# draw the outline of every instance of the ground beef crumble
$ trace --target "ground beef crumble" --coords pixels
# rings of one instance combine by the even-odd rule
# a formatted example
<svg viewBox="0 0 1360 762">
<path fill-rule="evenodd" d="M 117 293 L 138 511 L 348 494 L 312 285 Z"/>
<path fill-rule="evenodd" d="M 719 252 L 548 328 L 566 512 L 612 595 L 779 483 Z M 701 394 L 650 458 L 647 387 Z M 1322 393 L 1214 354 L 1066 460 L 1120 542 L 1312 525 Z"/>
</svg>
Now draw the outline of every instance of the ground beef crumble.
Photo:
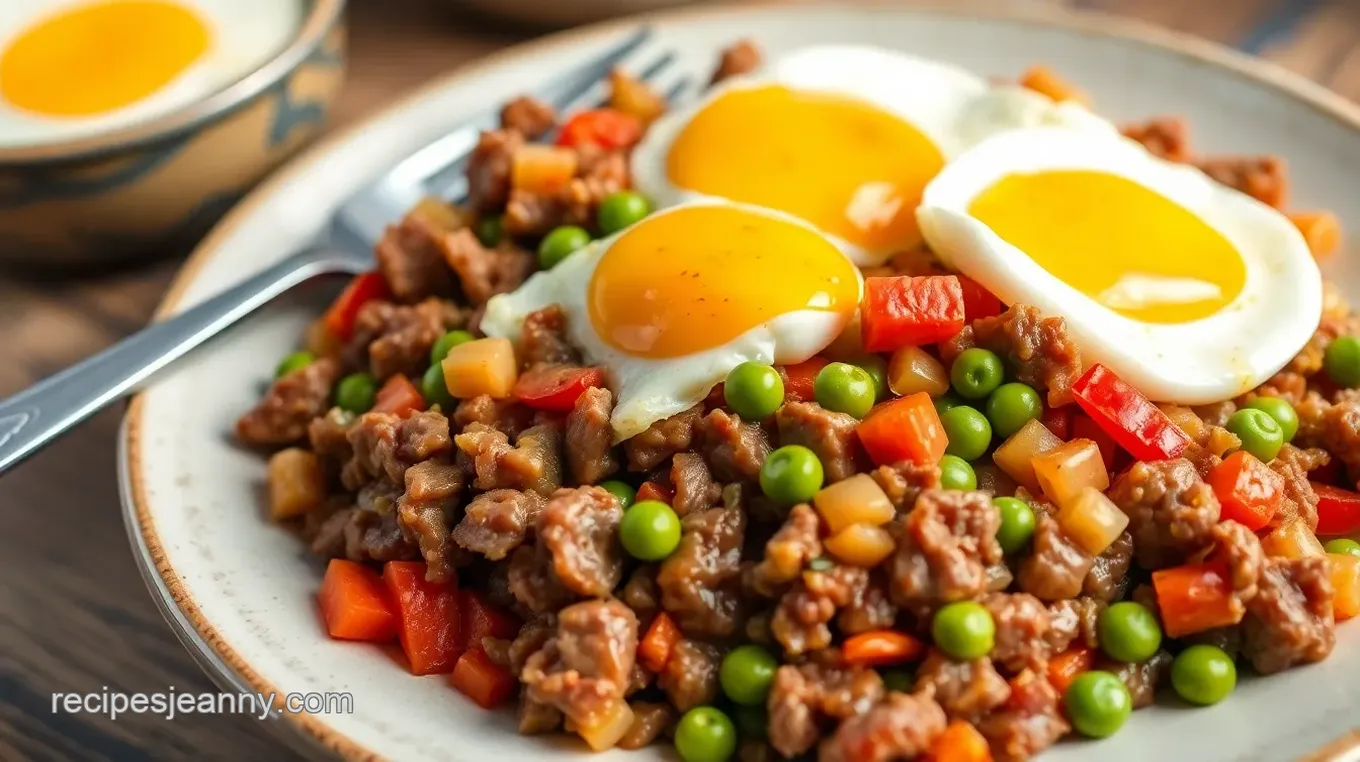
<svg viewBox="0 0 1360 762">
<path fill-rule="evenodd" d="M 927 490 L 921 494 L 912 510 L 892 525 L 899 546 L 889 562 L 893 598 L 900 604 L 937 604 L 979 597 L 988 587 L 987 568 L 1002 561 L 1002 550 L 994 537 L 1001 521 L 987 493 L 940 490 Z"/>
</svg>

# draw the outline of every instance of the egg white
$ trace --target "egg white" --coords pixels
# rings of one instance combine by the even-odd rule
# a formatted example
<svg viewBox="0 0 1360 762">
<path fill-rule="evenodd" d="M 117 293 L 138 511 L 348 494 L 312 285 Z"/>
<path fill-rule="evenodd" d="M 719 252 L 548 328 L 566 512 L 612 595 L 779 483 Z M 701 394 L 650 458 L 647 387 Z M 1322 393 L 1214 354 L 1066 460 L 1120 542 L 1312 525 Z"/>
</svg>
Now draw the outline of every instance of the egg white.
<svg viewBox="0 0 1360 762">
<path fill-rule="evenodd" d="M 684 356 L 664 359 L 638 357 L 611 346 L 600 337 L 591 322 L 587 304 L 591 277 L 602 256 L 623 233 L 618 233 L 577 250 L 551 270 L 536 272 L 518 290 L 489 299 L 480 327 L 489 336 L 518 340 L 525 316 L 548 305 L 559 304 L 567 317 L 567 337 L 582 353 L 586 362 L 605 368 L 616 402 L 611 419 L 616 443 L 640 433 L 653 423 L 688 409 L 704 399 L 732 368 L 745 361 L 782 364 L 802 362 L 820 351 L 843 331 L 850 316 L 825 311 L 801 310 L 781 314 L 720 345 Z M 728 206 L 812 228 L 798 219 L 770 210 L 721 200 L 691 203 L 654 213 L 653 217 L 698 204 Z"/>
<path fill-rule="evenodd" d="M 1299 230 L 1280 212 L 1244 194 L 1213 181 L 1196 168 L 1155 158 L 1136 142 L 1121 137 L 1048 128 L 1037 128 L 996 135 L 957 158 L 928 185 L 917 215 L 925 239 L 944 262 L 984 285 L 1008 303 L 1030 303 L 1044 314 L 1064 316 L 1087 361 L 1099 361 L 1156 401 L 1200 405 L 1229 398 L 1253 389 L 1283 367 L 1308 340 L 1320 320 L 1322 305 L 1321 275 Z M 975 197 L 1008 174 L 1080 168 L 1114 174 L 1139 183 L 1187 209 L 1224 236 L 1242 255 L 1247 276 L 1241 293 L 1221 311 L 1202 319 L 1182 324 L 1148 324 L 1116 313 L 1061 281 L 967 212 Z M 1145 283 L 1134 280 L 1116 298 L 1137 299 L 1143 290 L 1192 289 L 1203 287 L 1195 282 Z"/>
<path fill-rule="evenodd" d="M 670 112 L 653 124 L 631 157 L 634 186 L 660 207 L 706 198 L 705 194 L 672 185 L 665 166 L 672 143 L 697 112 L 726 91 L 780 84 L 795 90 L 842 95 L 869 102 L 913 125 L 935 144 L 947 161 L 988 136 L 1004 130 L 1037 125 L 1055 125 L 1112 134 L 1115 126 L 1074 102 L 1058 102 L 1018 85 L 994 85 L 967 70 L 948 64 L 873 47 L 844 45 L 827 45 L 799 49 L 780 56 L 755 72 L 728 80 L 710 89 L 698 103 Z M 871 252 L 838 237 L 827 236 L 860 266 L 880 264 L 895 252 Z"/>
<path fill-rule="evenodd" d="M 293 39 L 302 24 L 305 9 L 301 0 L 173 0 L 196 13 L 212 35 L 207 52 L 164 87 L 145 98 L 104 114 L 78 117 L 53 117 L 25 111 L 0 99 L 0 149 L 85 138 L 166 115 L 217 92 L 258 68 Z M 0 2 L 0 55 L 26 30 L 61 11 L 90 4 L 90 0 L 26 0 L 22 2 Z"/>
</svg>

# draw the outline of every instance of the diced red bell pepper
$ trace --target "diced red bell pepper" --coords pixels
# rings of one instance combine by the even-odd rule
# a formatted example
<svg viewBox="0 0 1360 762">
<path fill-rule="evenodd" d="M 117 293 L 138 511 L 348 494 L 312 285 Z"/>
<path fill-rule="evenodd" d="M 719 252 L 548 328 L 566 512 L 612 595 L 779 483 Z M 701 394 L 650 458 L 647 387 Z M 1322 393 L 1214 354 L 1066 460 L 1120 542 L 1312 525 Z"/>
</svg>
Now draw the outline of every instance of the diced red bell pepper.
<svg viewBox="0 0 1360 762">
<path fill-rule="evenodd" d="M 962 288 L 956 275 L 942 276 L 894 276 L 866 278 L 861 306 L 861 337 L 864 350 L 870 352 L 890 352 L 906 346 L 916 346 L 943 341 L 956 335 L 964 327 L 965 313 Z"/>
<path fill-rule="evenodd" d="M 643 123 L 635 116 L 609 108 L 600 108 L 576 113 L 562 126 L 557 142 L 558 146 L 577 147 L 585 145 L 594 145 L 610 150 L 628 148 L 638 143 L 643 135 Z"/>
<path fill-rule="evenodd" d="M 1089 439 L 1097 444 L 1107 471 L 1112 471 L 1119 447 L 1113 438 L 1092 419 L 1088 416 L 1078 412 L 1071 415 L 1071 421 L 1068 427 L 1071 439 Z M 1071 409 L 1070 405 L 1060 409 Z"/>
<path fill-rule="evenodd" d="M 1075 412 L 1072 405 L 1066 405 L 1055 408 L 1045 405 L 1040 416 L 1041 423 L 1058 438 L 1066 441 L 1073 437 L 1071 426 Z"/>
<path fill-rule="evenodd" d="M 978 319 L 997 316 L 1002 313 L 1002 304 L 999 298 L 994 295 L 983 286 L 967 276 L 956 274 L 962 293 L 964 307 L 965 323 L 971 323 Z"/>
<path fill-rule="evenodd" d="M 1048 663 L 1046 673 L 1047 678 L 1051 685 L 1061 694 L 1065 693 L 1067 689 L 1080 674 L 1091 670 L 1094 664 L 1096 653 L 1094 649 L 1079 640 L 1078 642 L 1062 652 L 1053 656 Z"/>
<path fill-rule="evenodd" d="M 493 663 L 482 649 L 470 649 L 460 656 L 450 676 L 450 682 L 453 686 L 480 706 L 486 709 L 493 709 L 504 703 L 514 692 L 517 686 L 517 680 L 509 670 Z"/>
<path fill-rule="evenodd" d="M 655 673 L 659 673 L 667 663 L 674 647 L 683 637 L 681 631 L 668 614 L 661 612 L 656 615 L 639 644 L 637 652 L 639 661 L 648 669 Z"/>
<path fill-rule="evenodd" d="M 328 633 L 332 638 L 375 642 L 389 641 L 397 636 L 398 617 L 382 580 L 375 571 L 359 563 L 343 559 L 330 559 L 318 595 L 318 602 Z"/>
<path fill-rule="evenodd" d="M 426 581 L 426 564 L 422 562 L 390 561 L 384 565 L 383 579 L 397 610 L 399 622 L 398 637 L 414 675 L 423 675 L 450 672 L 459 657 L 460 618 L 456 582 L 439 583 Z"/>
<path fill-rule="evenodd" d="M 567 412 L 572 410 L 578 398 L 589 388 L 604 385 L 605 377 L 603 369 L 596 367 L 580 367 L 565 365 L 545 365 L 532 368 L 519 375 L 512 389 L 512 396 L 534 409 L 561 412 Z"/>
<path fill-rule="evenodd" d="M 378 272 L 369 272 L 355 276 L 328 309 L 323 319 L 328 332 L 344 341 L 351 337 L 356 317 L 361 307 L 369 301 L 390 298 L 390 290 L 382 274 Z"/>
<path fill-rule="evenodd" d="M 460 609 L 459 653 L 482 648 L 483 639 L 488 637 L 505 640 L 512 639 L 518 634 L 521 624 L 517 616 L 488 602 L 480 592 L 462 589 L 459 593 Z"/>
<path fill-rule="evenodd" d="M 1312 481 L 1312 486 L 1319 499 L 1317 509 L 1318 521 L 1315 533 L 1320 536 L 1350 535 L 1360 530 L 1360 494 L 1333 486 Z"/>
<path fill-rule="evenodd" d="M 1241 606 L 1234 603 L 1230 573 L 1226 563 L 1212 562 L 1201 564 L 1193 564 L 1158 570 L 1151 574 L 1158 605 L 1166 634 L 1175 638 L 1218 627 L 1233 625 L 1242 620 Z"/>
<path fill-rule="evenodd" d="M 1211 470 L 1207 479 L 1221 505 L 1221 518 L 1234 520 L 1254 531 L 1266 528 L 1279 507 L 1284 491 L 1284 479 L 1250 453 L 1240 450 L 1230 455 Z"/>
<path fill-rule="evenodd" d="M 917 393 L 876 406 L 856 428 L 861 443 L 873 462 L 879 465 L 889 465 L 905 460 L 920 464 L 933 464 L 938 462 L 948 444 L 947 438 L 932 399 L 926 391 Z"/>
<path fill-rule="evenodd" d="M 1073 390 L 1078 405 L 1123 448 L 1138 460 L 1147 461 L 1165 460 L 1179 456 L 1190 441 L 1187 435 L 1163 412 L 1144 395 L 1101 364 L 1095 363 L 1074 383 Z"/>
<path fill-rule="evenodd" d="M 390 377 L 384 384 L 377 393 L 373 411 L 387 413 L 402 417 L 412 412 L 424 410 L 427 404 L 421 393 L 411 381 L 403 374 L 397 374 Z"/>
<path fill-rule="evenodd" d="M 667 486 L 655 481 L 649 480 L 642 483 L 639 487 L 635 496 L 635 501 L 651 500 L 655 500 L 670 504 L 674 498 L 674 490 Z"/>
<path fill-rule="evenodd" d="M 816 376 L 830 361 L 820 356 L 815 356 L 801 363 L 785 366 L 778 366 L 777 370 L 781 376 L 784 384 L 785 401 L 809 402 L 814 400 L 814 384 Z"/>
</svg>

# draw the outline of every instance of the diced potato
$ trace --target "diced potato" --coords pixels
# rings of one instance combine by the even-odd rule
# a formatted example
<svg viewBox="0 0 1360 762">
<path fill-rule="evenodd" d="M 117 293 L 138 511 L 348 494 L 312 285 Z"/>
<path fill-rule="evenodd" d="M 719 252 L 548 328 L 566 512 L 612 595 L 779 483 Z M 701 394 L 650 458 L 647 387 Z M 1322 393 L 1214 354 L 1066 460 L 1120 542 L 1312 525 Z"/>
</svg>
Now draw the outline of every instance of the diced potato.
<svg viewBox="0 0 1360 762">
<path fill-rule="evenodd" d="M 1322 544 L 1302 519 L 1296 518 L 1279 525 L 1261 540 L 1262 550 L 1269 556 L 1297 559 L 1313 556 L 1322 556 L 1326 554 Z"/>
<path fill-rule="evenodd" d="M 468 225 L 471 219 L 462 209 L 441 199 L 428 196 L 421 198 L 408 214 L 420 219 L 437 228 L 447 232 L 451 232 Z"/>
<path fill-rule="evenodd" d="M 578 157 L 575 151 L 567 148 L 534 144 L 530 144 L 521 147 L 513 153 L 511 165 L 511 184 L 516 189 L 537 194 L 552 194 L 564 189 L 575 175 L 578 165 Z"/>
<path fill-rule="evenodd" d="M 1092 555 L 1098 555 L 1106 550 L 1129 525 L 1129 517 L 1098 489 L 1089 486 L 1084 488 L 1057 513 L 1056 520 L 1067 536 Z"/>
<path fill-rule="evenodd" d="M 1104 464 L 1102 455 L 1097 444 L 1090 439 L 1075 439 L 1034 457 L 1032 463 L 1035 475 L 1043 492 L 1060 507 L 1064 507 L 1074 500 L 1085 488 L 1090 487 L 1102 492 L 1109 487 L 1109 476 Z"/>
<path fill-rule="evenodd" d="M 453 398 L 464 399 L 486 394 L 494 398 L 503 399 L 509 397 L 518 375 L 518 368 L 512 343 L 507 338 L 485 338 L 456 345 L 441 363 L 447 389 Z"/>
<path fill-rule="evenodd" d="M 593 751 L 603 751 L 613 748 L 627 732 L 634 720 L 634 712 L 624 700 L 617 700 L 612 708 L 604 715 L 600 721 L 589 726 L 577 726 L 577 731 Z"/>
<path fill-rule="evenodd" d="M 820 354 L 829 360 L 847 362 L 863 356 L 864 352 L 862 339 L 860 313 L 856 310 L 845 328 Z"/>
<path fill-rule="evenodd" d="M 1014 496 L 1018 484 L 1012 477 L 993 463 L 978 462 L 974 467 L 977 483 L 977 489 L 990 492 L 995 496 Z"/>
<path fill-rule="evenodd" d="M 855 524 L 865 524 L 873 526 L 881 526 L 894 518 L 895 512 L 892 504 L 884 492 L 868 474 L 858 474 L 821 489 L 813 498 L 814 506 L 834 535 Z"/>
<path fill-rule="evenodd" d="M 1062 441 L 1037 419 L 1031 419 L 1018 431 L 1002 443 L 993 453 L 993 460 L 998 467 L 1032 493 L 1038 494 L 1041 490 L 1032 462 L 1035 456 L 1045 453 L 1061 445 Z"/>
<path fill-rule="evenodd" d="M 320 506 L 325 497 L 324 477 L 319 459 L 314 452 L 294 447 L 277 452 L 268 460 L 267 477 L 271 518 L 281 520 L 295 517 L 311 511 Z"/>
<path fill-rule="evenodd" d="M 853 524 L 824 541 L 824 546 L 828 552 L 841 561 L 852 566 L 871 568 L 878 565 L 894 552 L 895 544 L 889 532 L 882 527 L 865 524 Z"/>
<path fill-rule="evenodd" d="M 1190 438 L 1197 440 L 1203 435 L 1206 425 L 1190 407 L 1165 403 L 1158 403 L 1159 409 Z"/>
<path fill-rule="evenodd" d="M 1331 565 L 1331 579 L 1334 590 L 1334 613 L 1337 621 L 1343 621 L 1360 615 L 1360 557 L 1347 554 L 1327 554 Z"/>
<path fill-rule="evenodd" d="M 621 69 L 615 68 L 609 75 L 610 92 L 609 99 L 609 106 L 618 111 L 634 116 L 645 124 L 650 123 L 666 112 L 667 106 L 666 99 L 647 85 Z"/>
<path fill-rule="evenodd" d="M 948 373 L 940 361 L 920 347 L 905 347 L 893 353 L 888 364 L 888 381 L 890 389 L 896 394 L 902 396 L 923 391 L 933 397 L 938 397 L 948 391 L 950 384 Z"/>
</svg>

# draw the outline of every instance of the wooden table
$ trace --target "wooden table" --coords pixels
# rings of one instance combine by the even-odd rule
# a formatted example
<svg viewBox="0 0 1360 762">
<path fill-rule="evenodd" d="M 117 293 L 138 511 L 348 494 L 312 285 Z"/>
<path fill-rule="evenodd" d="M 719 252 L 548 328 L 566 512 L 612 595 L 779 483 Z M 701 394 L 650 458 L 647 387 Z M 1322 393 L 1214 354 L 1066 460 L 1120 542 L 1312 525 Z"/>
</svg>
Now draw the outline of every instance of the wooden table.
<svg viewBox="0 0 1360 762">
<path fill-rule="evenodd" d="M 54 692 L 204 690 L 213 689 L 163 623 L 131 559 L 117 504 L 114 461 L 116 430 L 121 410 L 109 410 L 0 481 L 0 759 L 11 761 L 87 759 L 127 762 L 167 759 L 234 760 L 299 758 L 247 717 L 190 715 L 169 722 L 146 715 L 126 715 L 115 722 L 95 715 L 53 714 L 51 697 Z M 175 270 L 176 262 L 165 261 L 138 269 L 86 279 L 47 281 L 0 275 L 0 396 L 11 393 L 143 326 Z M 1262 54 L 1356 99 L 1360 94 L 1360 3 L 1304 0 L 1073 0 L 1072 4 L 1128 14 Z M 337 122 L 348 122 L 376 109 L 407 88 L 451 67 L 530 36 L 526 30 L 512 30 L 443 10 L 452 4 L 430 0 L 351 0 L 352 70 Z"/>
</svg>

